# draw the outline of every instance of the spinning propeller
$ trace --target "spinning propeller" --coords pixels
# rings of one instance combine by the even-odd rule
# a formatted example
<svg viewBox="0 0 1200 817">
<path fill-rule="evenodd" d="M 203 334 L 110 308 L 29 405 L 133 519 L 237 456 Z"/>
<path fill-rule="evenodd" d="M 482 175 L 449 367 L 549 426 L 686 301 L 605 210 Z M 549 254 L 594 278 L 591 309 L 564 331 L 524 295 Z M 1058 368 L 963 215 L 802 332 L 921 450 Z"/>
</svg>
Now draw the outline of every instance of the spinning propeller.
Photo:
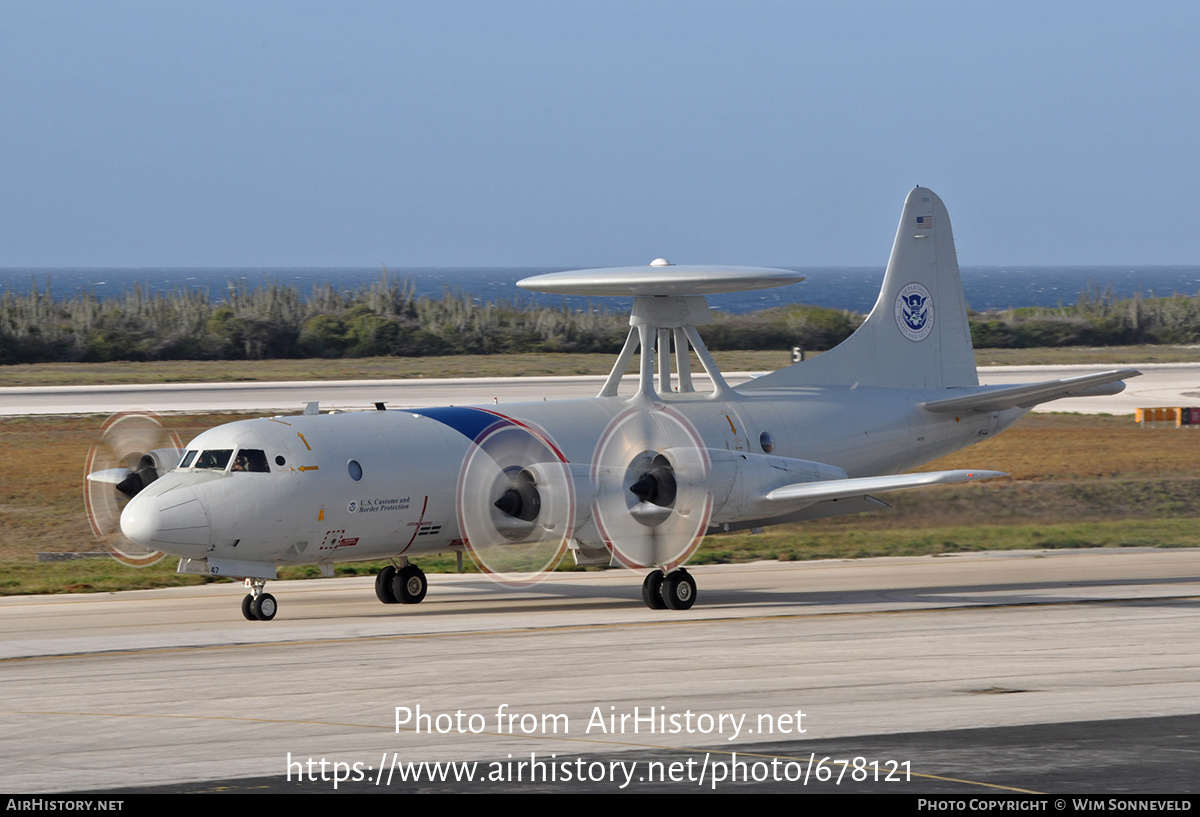
<svg viewBox="0 0 1200 817">
<path fill-rule="evenodd" d="M 698 433 L 682 415 L 666 405 L 641 402 L 617 414 L 600 437 L 592 464 L 570 464 L 557 446 L 543 431 L 501 417 L 478 437 L 459 474 L 458 499 L 460 525 L 470 557 L 488 576 L 506 583 L 537 581 L 555 569 L 574 537 L 608 549 L 618 562 L 630 567 L 674 569 L 686 560 L 703 539 L 713 504 L 706 484 L 711 464 Z"/>
<path fill-rule="evenodd" d="M 88 516 L 93 532 L 105 548 L 118 560 L 134 566 L 146 566 L 157 562 L 165 555 L 132 542 L 121 533 L 120 522 L 121 513 L 127 501 L 160 476 L 175 467 L 183 453 L 178 436 L 173 432 L 166 430 L 154 415 L 146 413 L 122 413 L 111 416 L 102 427 L 100 440 L 89 449 L 85 470 L 84 492 Z"/>
<path fill-rule="evenodd" d="M 703 538 L 713 505 L 706 485 L 711 464 L 699 434 L 683 416 L 664 404 L 642 404 L 623 411 L 612 421 L 598 443 L 591 470 L 596 492 L 594 510 L 596 526 L 606 545 L 621 563 L 632 568 L 661 567 L 670 570 L 687 560 Z"/>
<path fill-rule="evenodd" d="M 536 581 L 555 569 L 574 534 L 576 501 L 574 472 L 557 447 L 539 430 L 499 417 L 497 423 L 482 433 L 462 467 L 458 485 L 460 527 L 470 555 L 481 571 L 506 584 Z"/>
</svg>

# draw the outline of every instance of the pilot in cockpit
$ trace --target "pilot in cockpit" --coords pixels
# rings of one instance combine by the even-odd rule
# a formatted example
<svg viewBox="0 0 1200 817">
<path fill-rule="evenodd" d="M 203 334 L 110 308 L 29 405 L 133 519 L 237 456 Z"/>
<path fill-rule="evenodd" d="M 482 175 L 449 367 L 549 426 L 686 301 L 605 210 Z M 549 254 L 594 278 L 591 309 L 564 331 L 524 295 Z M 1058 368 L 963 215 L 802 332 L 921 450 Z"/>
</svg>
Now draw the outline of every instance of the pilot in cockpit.
<svg viewBox="0 0 1200 817">
<path fill-rule="evenodd" d="M 255 472 L 266 473 L 270 471 L 264 451 L 259 449 L 247 449 L 243 448 L 238 451 L 230 468 L 231 472 Z"/>
</svg>

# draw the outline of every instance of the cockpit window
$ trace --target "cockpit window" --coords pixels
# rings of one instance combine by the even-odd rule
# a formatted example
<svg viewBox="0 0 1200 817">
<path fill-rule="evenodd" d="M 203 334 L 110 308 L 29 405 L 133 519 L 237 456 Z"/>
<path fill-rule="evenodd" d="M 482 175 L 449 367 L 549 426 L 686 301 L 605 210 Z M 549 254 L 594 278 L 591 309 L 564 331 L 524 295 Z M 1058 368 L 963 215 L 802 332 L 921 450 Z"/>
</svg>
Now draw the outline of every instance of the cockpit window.
<svg viewBox="0 0 1200 817">
<path fill-rule="evenodd" d="M 185 454 L 178 467 L 181 468 L 185 468 L 190 467 L 198 452 L 194 450 L 188 450 Z"/>
<path fill-rule="evenodd" d="M 216 469 L 224 470 L 228 463 L 233 452 L 232 449 L 223 449 L 219 450 L 204 450 L 196 459 L 193 467 L 197 468 Z"/>
<path fill-rule="evenodd" d="M 230 470 L 234 472 L 269 472 L 269 467 L 264 450 L 242 448 L 238 452 Z"/>
</svg>

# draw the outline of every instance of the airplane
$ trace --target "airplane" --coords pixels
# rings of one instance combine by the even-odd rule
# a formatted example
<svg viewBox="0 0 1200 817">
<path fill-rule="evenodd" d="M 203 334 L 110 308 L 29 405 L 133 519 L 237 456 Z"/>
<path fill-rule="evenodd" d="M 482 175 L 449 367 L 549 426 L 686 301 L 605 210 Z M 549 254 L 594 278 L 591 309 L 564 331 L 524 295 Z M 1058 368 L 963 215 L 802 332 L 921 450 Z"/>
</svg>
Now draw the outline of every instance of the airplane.
<svg viewBox="0 0 1200 817">
<path fill-rule="evenodd" d="M 673 265 L 660 258 L 647 266 L 547 273 L 518 281 L 521 288 L 551 293 L 633 297 L 629 335 L 597 397 L 495 406 L 463 406 L 322 413 L 314 402 L 302 414 L 236 421 L 204 432 L 184 446 L 132 440 L 110 457 L 91 455 L 86 481 L 89 513 L 98 534 L 120 534 L 143 548 L 138 559 L 178 556 L 180 572 L 246 580 L 250 591 L 241 604 L 246 620 L 271 621 L 279 605 L 264 589 L 281 565 L 315 564 L 329 577 L 338 561 L 389 560 L 376 576 L 375 593 L 384 604 L 416 604 L 425 598 L 429 583 L 413 559 L 427 553 L 467 552 L 483 573 L 505 582 L 546 576 L 569 552 L 577 564 L 645 569 L 642 598 L 649 609 L 687 610 L 697 601 L 697 585 L 685 566 L 705 535 L 886 508 L 876 493 L 1004 476 L 995 470 L 907 471 L 997 434 L 1041 403 L 1065 397 L 1119 393 L 1137 370 L 1123 369 L 1022 385 L 979 386 L 950 221 L 942 200 L 927 188 L 917 187 L 906 198 L 880 294 L 869 316 L 849 338 L 831 350 L 731 388 L 719 370 L 696 328 L 712 320 L 705 295 L 795 284 L 805 276 L 784 269 Z M 623 396 L 618 387 L 637 353 L 637 390 Z M 698 390 L 689 353 L 695 353 L 712 390 Z"/>
</svg>

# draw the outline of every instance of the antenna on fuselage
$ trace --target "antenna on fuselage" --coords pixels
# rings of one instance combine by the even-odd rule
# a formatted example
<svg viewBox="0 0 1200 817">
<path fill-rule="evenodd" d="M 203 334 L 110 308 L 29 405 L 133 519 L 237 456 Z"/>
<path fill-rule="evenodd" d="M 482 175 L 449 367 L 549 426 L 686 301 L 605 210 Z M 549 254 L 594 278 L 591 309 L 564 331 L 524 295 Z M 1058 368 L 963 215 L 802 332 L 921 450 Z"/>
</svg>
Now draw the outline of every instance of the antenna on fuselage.
<svg viewBox="0 0 1200 817">
<path fill-rule="evenodd" d="M 656 401 L 676 393 L 672 384 L 671 345 L 674 340 L 675 372 L 678 378 L 678 394 L 694 394 L 689 353 L 694 351 L 714 385 L 711 399 L 727 398 L 732 392 L 695 328 L 713 321 L 705 295 L 768 288 L 804 281 L 805 275 L 789 270 L 771 268 L 674 265 L 660 257 L 647 266 L 580 270 L 538 275 L 516 282 L 522 288 L 556 294 L 635 297 L 630 319 L 631 329 L 613 368 L 599 393 L 599 397 L 616 397 L 623 376 L 635 353 L 641 352 L 637 396 Z M 658 363 L 658 382 L 655 386 L 655 359 Z"/>
</svg>

